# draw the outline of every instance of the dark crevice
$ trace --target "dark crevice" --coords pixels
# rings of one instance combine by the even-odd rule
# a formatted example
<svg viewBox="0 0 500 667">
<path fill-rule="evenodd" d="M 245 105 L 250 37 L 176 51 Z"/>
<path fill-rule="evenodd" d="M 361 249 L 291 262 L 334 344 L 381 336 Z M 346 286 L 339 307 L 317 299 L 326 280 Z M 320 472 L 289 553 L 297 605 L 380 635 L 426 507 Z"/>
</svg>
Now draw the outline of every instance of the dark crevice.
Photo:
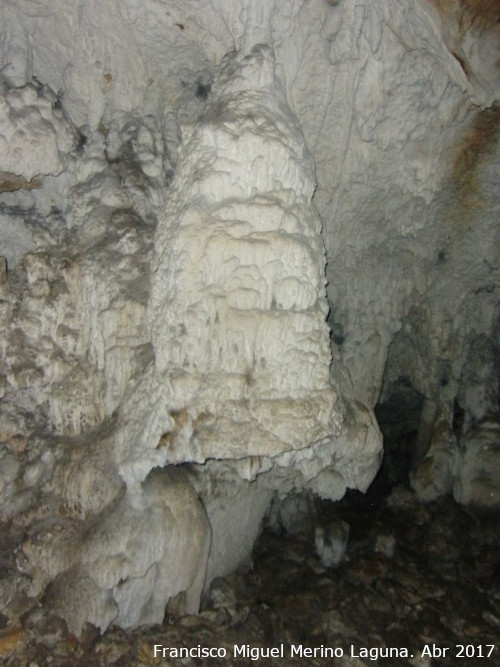
<svg viewBox="0 0 500 667">
<path fill-rule="evenodd" d="M 408 377 L 400 377 L 392 386 L 385 401 L 375 406 L 375 414 L 383 436 L 384 450 L 384 457 L 382 466 L 379 476 L 389 484 L 393 484 L 403 481 L 407 481 L 409 473 L 415 461 L 415 447 L 423 401 L 423 397 L 412 385 Z"/>
</svg>

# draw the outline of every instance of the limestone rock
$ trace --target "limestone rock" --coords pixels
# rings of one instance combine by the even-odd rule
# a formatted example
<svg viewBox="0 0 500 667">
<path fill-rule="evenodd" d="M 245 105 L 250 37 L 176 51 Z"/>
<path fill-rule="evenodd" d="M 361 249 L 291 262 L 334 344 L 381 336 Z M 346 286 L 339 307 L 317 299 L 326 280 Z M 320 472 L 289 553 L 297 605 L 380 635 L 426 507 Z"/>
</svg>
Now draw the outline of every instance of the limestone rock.
<svg viewBox="0 0 500 667">
<path fill-rule="evenodd" d="M 325 567 L 338 567 L 341 563 L 344 557 L 350 530 L 349 524 L 346 521 L 338 520 L 325 525 L 320 525 L 316 527 L 315 534 L 315 543 L 316 551 L 322 563 Z"/>
<path fill-rule="evenodd" d="M 274 532 L 279 533 L 283 532 L 289 535 L 300 535 L 311 536 L 315 525 L 316 517 L 313 495 L 310 493 L 291 494 L 280 501 L 278 494 L 275 495 L 269 508 L 267 519 L 269 525 Z"/>
<path fill-rule="evenodd" d="M 491 415 L 484 419 L 463 438 L 455 464 L 456 476 L 453 485 L 453 494 L 458 502 L 483 510 L 497 510 L 500 506 L 500 422 L 497 415 Z"/>
<path fill-rule="evenodd" d="M 90 622 L 104 631 L 112 622 L 125 628 L 144 624 L 162 622 L 168 600 L 178 598 L 176 608 L 179 613 L 194 613 L 198 611 L 205 578 L 211 539 L 211 529 L 202 506 L 182 471 L 168 470 L 152 472 L 135 497 L 125 494 L 101 512 L 93 514 L 85 523 L 75 522 L 72 532 L 66 525 L 48 527 L 23 545 L 24 557 L 29 561 L 28 572 L 44 573 L 43 579 L 39 578 L 31 594 L 35 595 L 49 583 L 48 594 L 53 611 L 65 619 L 71 631 L 79 636 L 85 623 Z"/>
<path fill-rule="evenodd" d="M 46 90 L 39 90 L 34 86 L 29 84 L 23 87 L 9 90 L 4 87 L 0 99 L 0 171 L 21 176 L 29 182 L 37 176 L 58 175 L 65 167 L 65 161 L 77 146 L 77 133 L 61 111 L 53 107 L 57 97 Z"/>
<path fill-rule="evenodd" d="M 453 461 L 457 445 L 456 438 L 446 421 L 442 421 L 435 427 L 428 452 L 411 475 L 411 484 L 419 499 L 425 501 L 431 501 L 451 492 L 453 481 Z"/>
</svg>

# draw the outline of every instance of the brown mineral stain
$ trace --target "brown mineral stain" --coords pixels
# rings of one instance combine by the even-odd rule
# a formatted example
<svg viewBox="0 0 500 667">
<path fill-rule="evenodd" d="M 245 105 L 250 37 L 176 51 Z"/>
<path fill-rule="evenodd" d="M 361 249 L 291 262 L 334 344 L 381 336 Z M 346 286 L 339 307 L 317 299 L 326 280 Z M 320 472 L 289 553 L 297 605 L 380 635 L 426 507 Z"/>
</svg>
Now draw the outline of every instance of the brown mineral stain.
<svg viewBox="0 0 500 667">
<path fill-rule="evenodd" d="M 455 150 L 451 175 L 452 186 L 460 200 L 463 206 L 471 203 L 471 197 L 479 191 L 479 167 L 495 153 L 500 133 L 500 108 L 484 110 L 478 110 L 471 124 L 460 141 Z"/>
<path fill-rule="evenodd" d="M 169 413 L 174 420 L 176 429 L 179 430 L 183 428 L 187 424 L 189 417 L 188 407 L 186 406 L 180 410 L 173 410 Z"/>
<path fill-rule="evenodd" d="M 41 186 L 41 182 L 39 179 L 35 178 L 30 181 L 27 180 L 21 176 L 7 172 L 0 172 L 0 192 L 13 192 L 22 189 L 26 190 L 39 189 Z"/>
<path fill-rule="evenodd" d="M 174 426 L 173 430 L 163 434 L 160 438 L 157 448 L 170 448 L 172 445 L 178 432 L 187 424 L 189 417 L 188 407 L 186 406 L 179 410 L 171 410 L 170 415 L 174 421 Z"/>
<path fill-rule="evenodd" d="M 0 632 L 0 657 L 7 657 L 11 655 L 15 652 L 18 653 L 22 651 L 26 645 L 28 640 L 27 634 L 22 630 L 18 628 L 8 628 L 8 629 Z"/>
<path fill-rule="evenodd" d="M 7 261 L 5 257 L 0 257 L 0 297 L 6 297 L 9 291 L 8 279 L 7 266 Z"/>
<path fill-rule="evenodd" d="M 175 431 L 171 431 L 171 432 L 164 433 L 160 438 L 160 439 L 156 448 L 157 449 L 165 448 L 170 449 L 172 445 L 175 435 Z"/>
<path fill-rule="evenodd" d="M 104 92 L 108 91 L 111 86 L 113 79 L 112 74 L 107 72 L 103 74 L 103 83 L 102 88 L 103 92 Z"/>
<path fill-rule="evenodd" d="M 432 4 L 436 7 L 443 20 L 450 21 L 455 21 L 461 34 L 473 26 L 483 27 L 495 25 L 500 18 L 500 3 L 496 0 L 431 0 Z"/>
</svg>

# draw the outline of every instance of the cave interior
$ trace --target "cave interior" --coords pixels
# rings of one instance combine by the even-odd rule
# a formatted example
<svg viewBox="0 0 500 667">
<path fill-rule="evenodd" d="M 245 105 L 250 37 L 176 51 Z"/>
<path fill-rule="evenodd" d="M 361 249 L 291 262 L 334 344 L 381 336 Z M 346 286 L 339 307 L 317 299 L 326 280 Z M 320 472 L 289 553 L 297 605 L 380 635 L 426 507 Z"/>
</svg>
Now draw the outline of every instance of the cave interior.
<svg viewBox="0 0 500 667">
<path fill-rule="evenodd" d="M 0 662 L 11 667 L 57 665 L 283 664 L 303 664 L 448 666 L 500 665 L 500 305 L 500 8 L 497 0 L 256 0 L 14 0 L 0 5 Z"/>
</svg>

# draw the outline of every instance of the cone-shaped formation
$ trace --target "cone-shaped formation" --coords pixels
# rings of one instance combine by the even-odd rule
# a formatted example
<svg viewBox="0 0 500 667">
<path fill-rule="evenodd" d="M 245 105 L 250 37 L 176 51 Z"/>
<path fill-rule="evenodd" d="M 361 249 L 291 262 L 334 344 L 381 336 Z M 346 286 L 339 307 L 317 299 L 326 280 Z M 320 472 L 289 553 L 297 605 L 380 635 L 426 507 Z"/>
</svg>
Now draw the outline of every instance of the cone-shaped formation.
<svg viewBox="0 0 500 667">
<path fill-rule="evenodd" d="M 274 69 L 274 59 L 269 48 L 258 46 L 247 57 L 231 54 L 223 64 L 203 117 L 193 129 L 187 128 L 169 203 L 156 235 L 150 312 L 157 371 L 173 389 L 173 414 L 176 426 L 165 440 L 169 462 L 205 460 L 209 458 L 239 458 L 251 455 L 271 456 L 305 446 L 338 432 L 341 420 L 336 394 L 329 384 L 329 340 L 326 316 L 324 257 L 319 221 L 311 201 L 315 186 L 314 164 Z"/>
</svg>

